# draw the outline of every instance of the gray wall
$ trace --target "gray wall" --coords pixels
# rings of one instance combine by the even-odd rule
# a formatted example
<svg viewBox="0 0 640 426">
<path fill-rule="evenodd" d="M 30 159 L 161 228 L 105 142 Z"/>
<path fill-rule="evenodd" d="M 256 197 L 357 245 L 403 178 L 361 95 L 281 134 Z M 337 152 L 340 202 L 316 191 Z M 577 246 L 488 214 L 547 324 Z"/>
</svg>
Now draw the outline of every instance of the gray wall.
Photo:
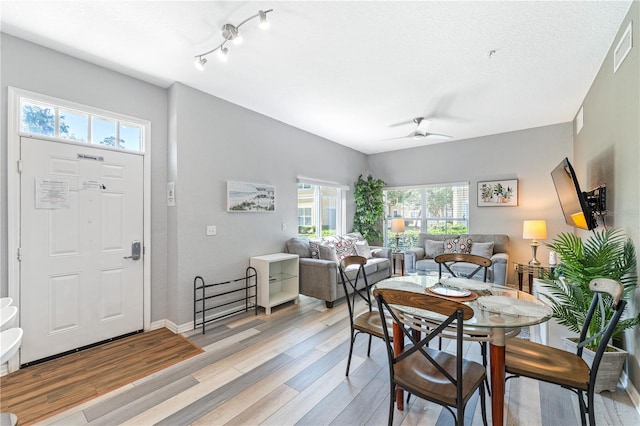
<svg viewBox="0 0 640 426">
<path fill-rule="evenodd" d="M 350 186 L 347 196 L 347 230 L 351 229 L 354 209 L 353 184 L 365 170 L 366 158 L 363 154 L 180 84 L 176 83 L 169 90 L 171 118 L 169 144 L 171 148 L 169 174 L 176 182 L 176 206 L 169 208 L 169 239 L 171 244 L 169 260 L 170 299 L 179 301 L 178 311 L 172 313 L 171 320 L 180 325 L 192 320 L 192 288 L 194 276 L 201 275 L 209 282 L 219 282 L 243 276 L 250 257 L 284 250 L 285 240 L 297 234 L 297 176 L 301 176 L 339 183 Z M 276 211 L 272 213 L 230 213 L 226 211 L 226 182 L 229 180 L 270 184 L 276 186 Z M 217 236 L 205 236 L 206 225 L 216 225 Z"/>
<path fill-rule="evenodd" d="M 571 157 L 573 143 L 571 122 L 555 125 L 483 137 L 373 155 L 368 156 L 369 168 L 373 175 L 384 180 L 390 186 L 404 186 L 467 181 L 470 185 L 469 227 L 471 233 L 499 233 L 509 235 L 511 243 L 510 259 L 526 262 L 531 258 L 530 240 L 522 240 L 522 224 L 525 219 L 543 219 L 547 221 L 547 231 L 550 238 L 557 233 L 571 230 L 564 221 L 550 174 L 551 170 L 565 157 Z M 477 183 L 483 180 L 518 179 L 518 207 L 477 207 Z M 548 260 L 548 249 L 541 244 L 536 257 L 542 261 Z M 517 284 L 517 276 L 510 266 L 508 282 Z"/>
<path fill-rule="evenodd" d="M 575 159 L 574 166 L 580 182 L 584 184 L 586 190 L 603 183 L 607 184 L 607 208 L 609 212 L 606 218 L 608 227 L 618 227 L 624 230 L 634 242 L 637 252 L 640 253 L 640 81 L 640 49 L 637 42 L 640 38 L 640 2 L 634 2 L 631 7 L 600 70 L 583 102 L 584 116 L 584 127 L 575 137 Z M 640 329 L 626 331 L 624 347 L 634 355 L 629 358 L 629 373 L 630 379 L 636 389 L 640 389 Z M 613 50 L 631 20 L 633 23 L 633 48 L 616 73 L 613 72 Z M 640 290 L 636 290 L 634 297 L 628 309 L 630 314 L 637 314 L 640 309 Z M 578 232 L 583 237 L 589 235 L 584 232 Z"/>
<path fill-rule="evenodd" d="M 1 58 L 2 122 L 2 140 L 0 157 L 4 159 L 2 166 L 1 212 L 0 233 L 7 236 L 7 172 L 6 168 L 7 144 L 7 108 L 8 86 L 31 91 L 151 121 L 151 149 L 152 153 L 151 190 L 151 248 L 153 257 L 151 266 L 152 306 L 152 320 L 166 318 L 167 299 L 166 294 L 167 223 L 165 193 L 167 154 L 167 103 L 166 90 L 124 75 L 11 36 L 1 32 Z M 3 254 L 0 293 L 7 295 L 7 258 Z M 7 238 L 3 236 L 1 253 L 7 253 Z"/>
</svg>

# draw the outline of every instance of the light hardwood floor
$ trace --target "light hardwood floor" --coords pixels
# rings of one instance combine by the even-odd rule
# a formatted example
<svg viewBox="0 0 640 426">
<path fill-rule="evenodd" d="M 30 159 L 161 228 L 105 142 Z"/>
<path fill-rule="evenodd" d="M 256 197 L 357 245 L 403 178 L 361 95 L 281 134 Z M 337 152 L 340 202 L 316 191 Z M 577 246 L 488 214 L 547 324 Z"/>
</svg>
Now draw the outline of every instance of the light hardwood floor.
<svg viewBox="0 0 640 426">
<path fill-rule="evenodd" d="M 349 325 L 345 302 L 337 302 L 333 309 L 326 309 L 323 302 L 301 296 L 299 304 L 290 303 L 274 309 L 270 316 L 249 314 L 237 316 L 209 329 L 204 336 L 198 331 L 188 333 L 189 338 L 204 349 L 204 353 L 89 402 L 45 420 L 41 424 L 78 425 L 152 425 L 290 425 L 385 425 L 388 417 L 388 376 L 386 355 L 382 341 L 374 338 L 371 357 L 366 356 L 367 336 L 357 337 L 349 378 L 345 377 L 349 340 Z M 506 389 L 506 420 L 508 425 L 579 425 L 577 398 L 570 391 L 526 379 L 507 380 Z M 640 418 L 623 389 L 613 393 L 605 392 L 596 396 L 598 425 L 640 425 Z M 395 425 L 453 425 L 452 415 L 434 404 L 413 397 L 403 412 L 395 411 Z M 482 425 L 478 400 L 476 396 L 469 404 L 466 413 L 466 424 Z M 467 358 L 480 360 L 480 345 L 470 342 L 466 347 Z"/>
</svg>

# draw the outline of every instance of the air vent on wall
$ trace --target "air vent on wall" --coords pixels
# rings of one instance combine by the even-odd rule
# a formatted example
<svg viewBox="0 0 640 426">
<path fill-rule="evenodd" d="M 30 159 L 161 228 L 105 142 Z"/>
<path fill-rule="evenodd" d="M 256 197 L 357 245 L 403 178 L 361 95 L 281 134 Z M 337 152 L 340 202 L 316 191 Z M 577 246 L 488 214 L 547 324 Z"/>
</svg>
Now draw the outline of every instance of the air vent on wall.
<svg viewBox="0 0 640 426">
<path fill-rule="evenodd" d="M 630 22 L 627 28 L 623 34 L 614 51 L 614 73 L 616 72 L 628 54 L 631 50 L 632 46 L 632 22 Z"/>
</svg>

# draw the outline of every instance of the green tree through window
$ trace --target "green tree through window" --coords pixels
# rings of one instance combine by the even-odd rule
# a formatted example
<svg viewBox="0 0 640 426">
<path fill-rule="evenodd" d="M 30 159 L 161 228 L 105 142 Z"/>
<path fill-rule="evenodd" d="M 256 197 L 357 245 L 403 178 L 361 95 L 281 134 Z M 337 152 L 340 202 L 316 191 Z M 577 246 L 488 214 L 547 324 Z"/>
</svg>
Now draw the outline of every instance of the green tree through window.
<svg viewBox="0 0 640 426">
<path fill-rule="evenodd" d="M 21 131 L 49 136 L 55 136 L 55 113 L 52 109 L 31 104 L 24 104 L 22 110 L 22 114 Z M 60 129 L 60 133 L 64 135 L 68 134 L 69 127 L 64 121 L 65 117 L 60 115 L 60 121 L 59 125 Z"/>
</svg>

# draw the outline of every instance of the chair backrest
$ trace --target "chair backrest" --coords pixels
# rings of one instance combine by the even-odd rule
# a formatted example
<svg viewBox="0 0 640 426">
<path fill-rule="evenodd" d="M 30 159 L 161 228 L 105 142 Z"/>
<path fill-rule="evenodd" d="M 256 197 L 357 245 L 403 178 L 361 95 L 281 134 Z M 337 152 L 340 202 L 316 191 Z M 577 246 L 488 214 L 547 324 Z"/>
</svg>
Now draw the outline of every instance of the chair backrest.
<svg viewBox="0 0 640 426">
<path fill-rule="evenodd" d="M 463 276 L 466 278 L 472 278 L 475 274 L 481 270 L 484 270 L 483 281 L 486 282 L 488 275 L 488 269 L 492 264 L 492 260 L 481 256 L 471 254 L 459 253 L 444 253 L 446 254 L 441 254 L 435 257 L 434 260 L 438 264 L 439 270 L 439 278 L 442 278 L 442 269 L 443 265 L 453 277 Z M 457 263 L 465 263 L 477 265 L 477 268 L 472 272 L 466 275 L 454 272 L 451 267 L 451 266 Z"/>
<path fill-rule="evenodd" d="M 456 302 L 415 292 L 393 289 L 375 289 L 373 294 L 377 301 L 382 321 L 391 375 L 394 371 L 393 366 L 399 361 L 418 351 L 457 388 L 458 400 L 461 399 L 463 388 L 462 384 L 463 336 L 463 320 L 471 319 L 475 313 L 469 306 Z M 437 351 L 428 347 L 429 342 L 451 329 L 455 329 L 455 335 L 456 343 L 456 377 L 451 376 L 446 370 L 433 356 Z M 396 357 L 393 350 L 392 339 L 399 339 L 389 332 L 387 323 L 384 319 L 385 311 L 391 315 L 395 323 L 400 325 L 405 339 L 409 339 L 412 344 Z M 437 313 L 446 318 L 438 322 L 437 327 L 433 322 L 412 313 L 407 313 L 400 309 L 393 309 L 392 305 L 409 307 Z"/>
<path fill-rule="evenodd" d="M 615 280 L 606 278 L 598 278 L 592 280 L 589 284 L 589 288 L 595 292 L 582 329 L 577 347 L 577 355 L 582 357 L 583 347 L 596 339 L 600 339 L 591 365 L 590 374 L 590 386 L 594 385 L 599 365 L 603 355 L 615 331 L 615 329 L 626 306 L 626 301 L 620 299 L 623 291 L 623 287 L 621 283 Z M 598 324 L 600 332 L 591 336 L 587 335 L 593 323 Z M 610 304 L 613 309 L 612 313 L 609 319 L 606 318 L 605 309 L 605 304 Z M 602 294 L 607 294 L 612 297 L 604 298 Z"/>
<path fill-rule="evenodd" d="M 369 311 L 372 311 L 372 305 L 369 287 L 364 267 L 367 262 L 367 258 L 360 256 L 348 256 L 341 260 L 338 265 L 344 292 L 348 306 L 350 316 L 350 320 L 353 324 L 355 309 L 355 304 L 358 299 L 364 300 L 368 307 Z M 358 265 L 355 277 L 349 278 L 347 272 L 347 268 L 352 265 Z M 364 286 L 361 285 L 364 281 Z"/>
</svg>

